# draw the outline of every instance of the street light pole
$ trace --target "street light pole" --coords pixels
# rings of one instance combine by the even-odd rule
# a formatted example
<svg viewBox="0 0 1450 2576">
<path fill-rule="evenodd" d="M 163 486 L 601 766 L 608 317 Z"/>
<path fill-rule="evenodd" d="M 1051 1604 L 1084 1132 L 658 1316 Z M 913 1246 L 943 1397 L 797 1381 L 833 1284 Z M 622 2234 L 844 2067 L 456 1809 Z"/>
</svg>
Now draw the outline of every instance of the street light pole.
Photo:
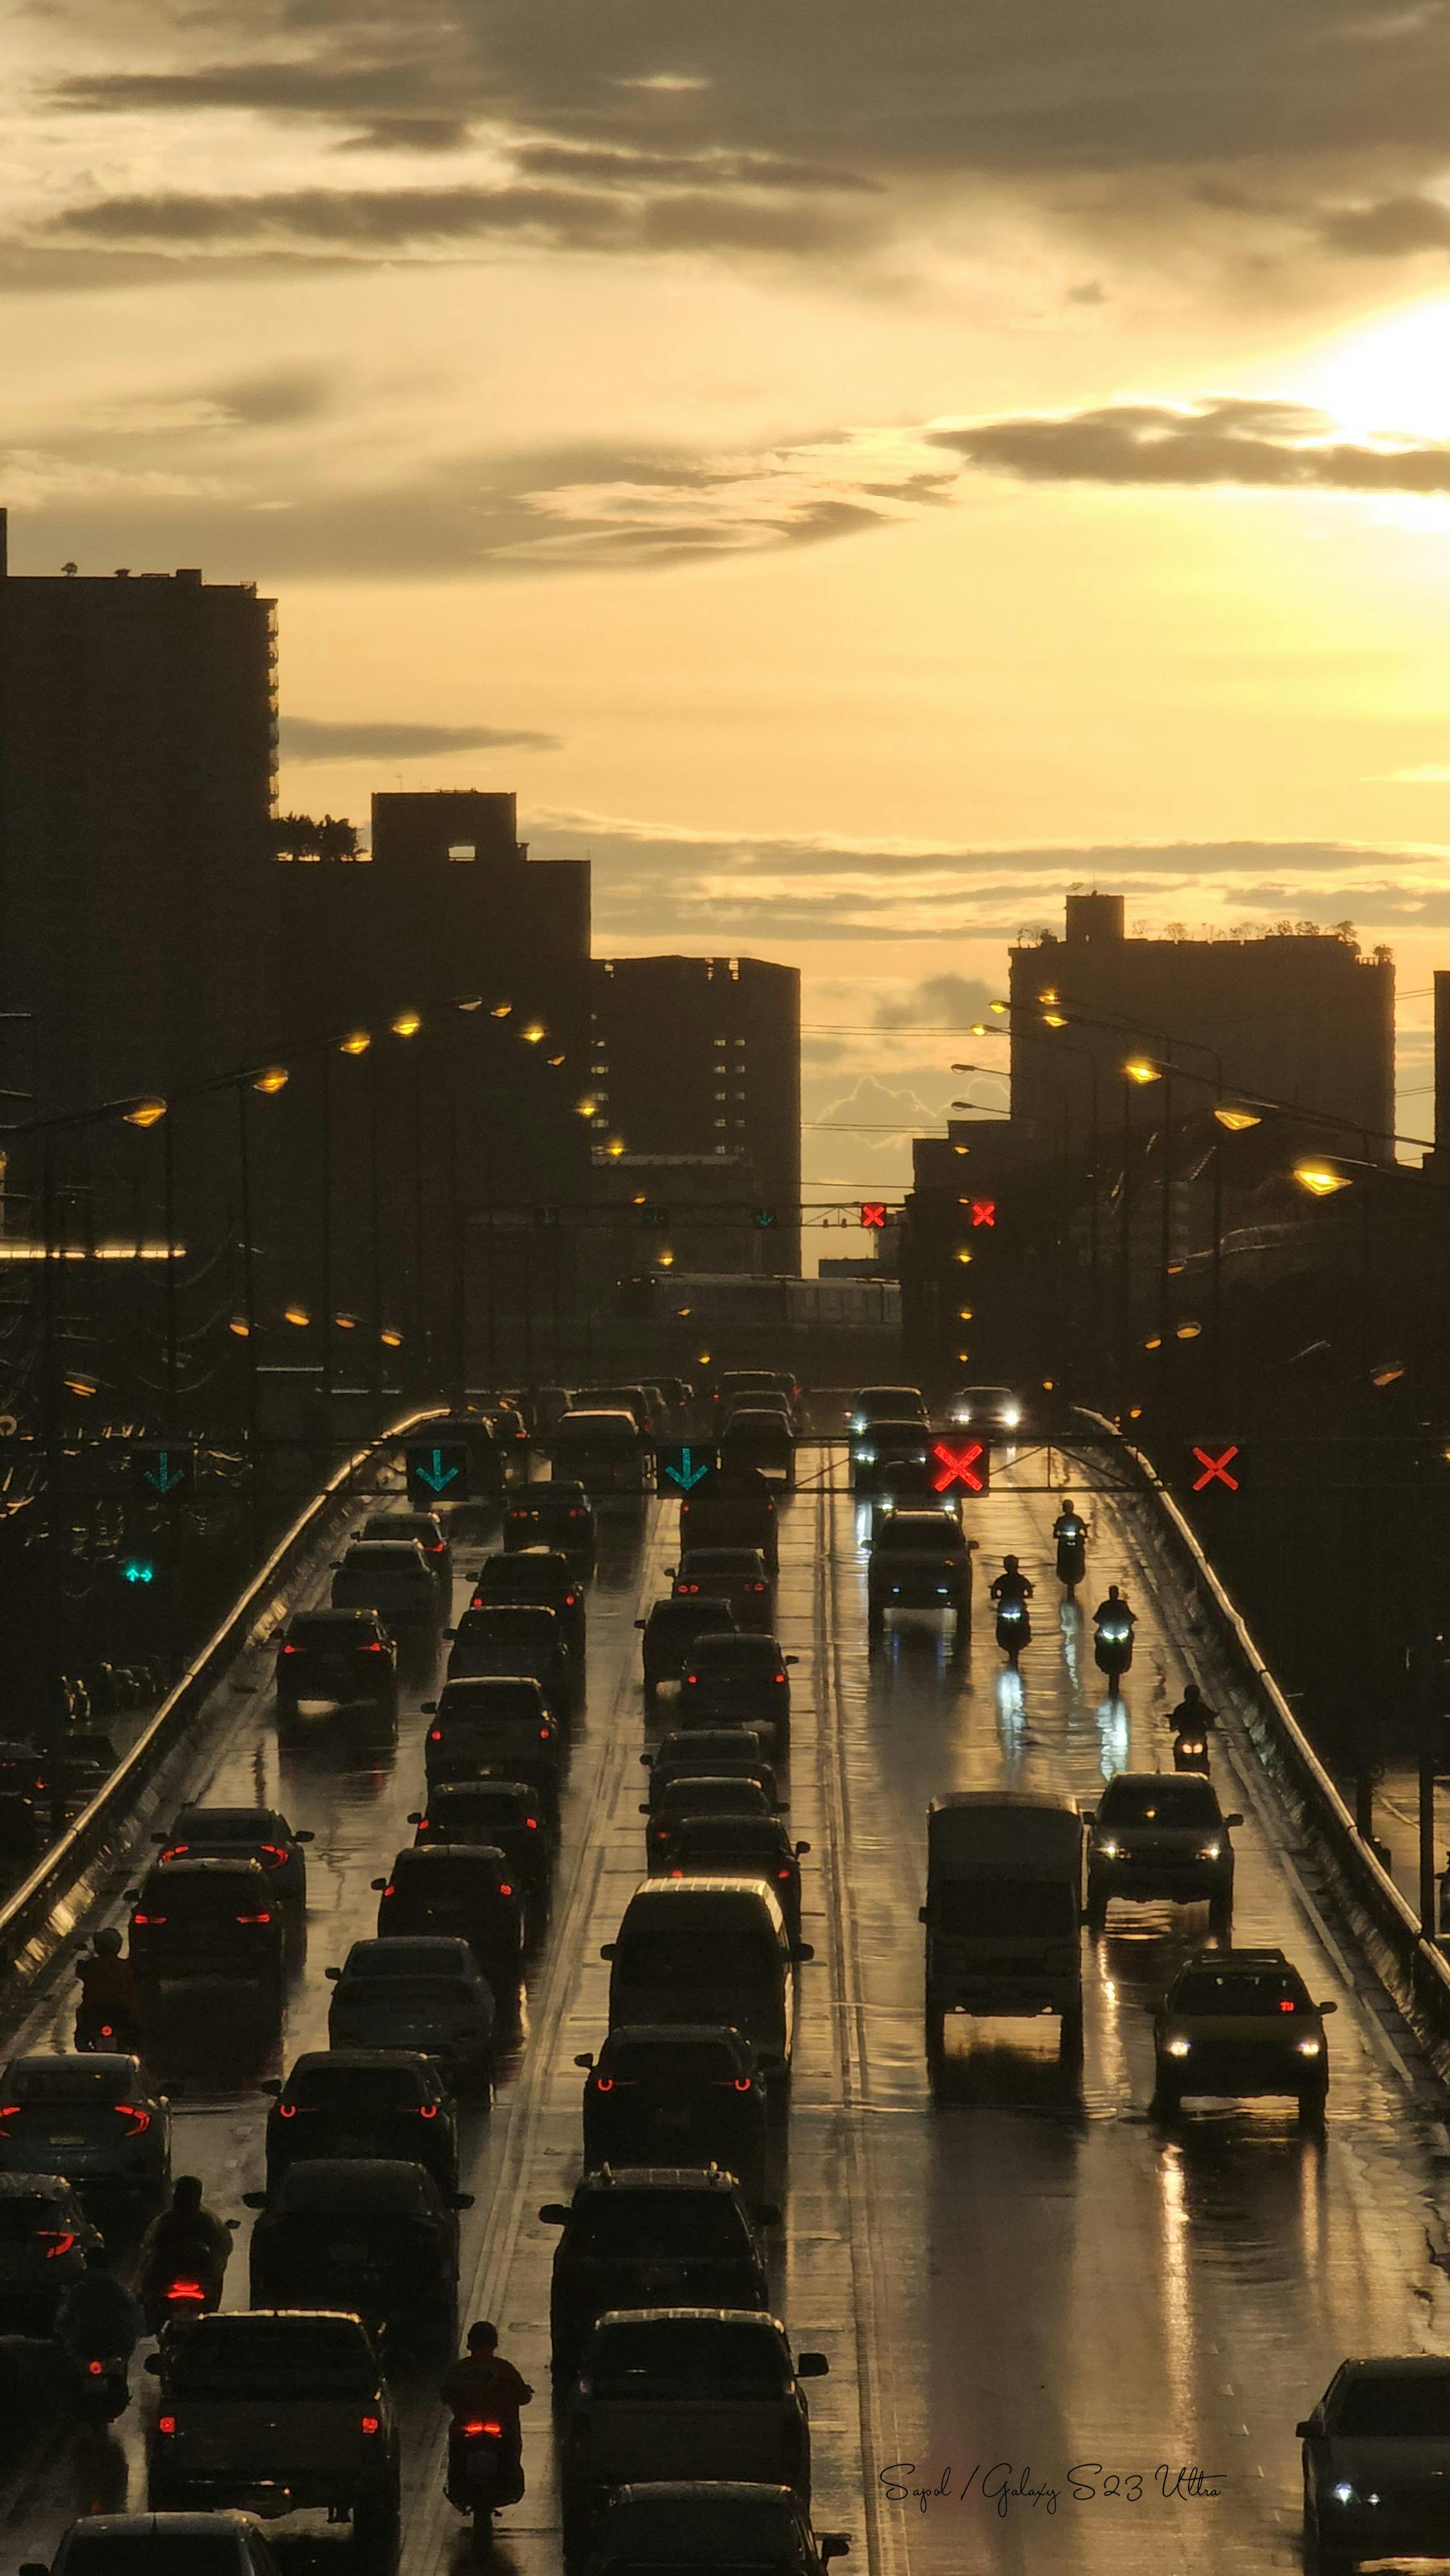
<svg viewBox="0 0 1450 2576">
<path fill-rule="evenodd" d="M 166 1420 L 168 1434 L 174 1438 L 178 1430 L 179 1347 L 178 1342 L 178 1286 L 176 1270 L 174 1120 L 169 1116 L 163 1120 L 163 1169 L 166 1305 L 166 1345 L 165 1352 Z"/>
</svg>

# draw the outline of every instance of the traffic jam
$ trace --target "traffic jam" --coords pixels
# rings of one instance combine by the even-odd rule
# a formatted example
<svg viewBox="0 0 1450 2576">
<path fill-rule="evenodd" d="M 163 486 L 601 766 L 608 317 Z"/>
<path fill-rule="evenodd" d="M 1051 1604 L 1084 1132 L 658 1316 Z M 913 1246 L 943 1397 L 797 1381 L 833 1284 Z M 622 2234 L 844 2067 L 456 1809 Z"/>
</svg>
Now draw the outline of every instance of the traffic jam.
<svg viewBox="0 0 1450 2576">
<path fill-rule="evenodd" d="M 241 1729 L 131 1851 L 8 2050 L 0 2106 L 0 2353 L 29 2392 L 8 2519 L 25 2576 L 272 2576 L 290 2566 L 559 2565 L 583 2576 L 817 2576 L 830 2562 L 963 2564 L 926 2512 L 889 2523 L 927 2434 L 898 2428 L 930 2295 L 896 2286 L 914 2218 L 960 2157 L 958 2230 L 986 2186 L 976 2161 L 1007 2107 L 1075 2120 L 1092 2100 L 1103 2030 L 1142 1961 L 1138 2135 L 1175 2170 L 1214 2104 L 1277 2105 L 1276 2152 L 1324 2153 L 1334 1994 L 1277 1938 L 1256 1859 L 1245 1935 L 1221 1718 L 1163 1640 L 1122 1529 L 1061 1452 L 1043 1505 L 1029 1411 L 1010 1388 L 963 1388 L 936 1426 L 915 1388 L 803 1392 L 789 1372 L 738 1371 L 703 1404 L 653 1386 L 580 1388 L 547 1437 L 427 1508 L 480 1433 L 454 1424 L 407 1453 L 403 1491 L 353 1519 L 340 1554 L 279 1617 Z M 1320 2568 L 1450 2550 L 1450 2360 L 1422 2350 L 1343 2359 L 1304 2394 L 1302 2524 L 1281 2512 L 1257 2562 Z M 886 1873 L 891 1933 L 871 1936 L 883 1823 L 862 1824 L 877 1746 L 826 1746 L 821 1701 L 792 1710 L 801 1665 L 850 1652 L 867 1709 L 896 1724 Z M 1033 1622 L 1094 1717 L 1087 1788 L 1033 1754 Z M 825 2174 L 845 2211 L 828 2295 L 798 2302 Z M 867 2122 L 853 2183 L 821 2085 L 826 2060 Z M 939 1730 L 972 1688 L 992 1732 L 964 1764 Z M 524 2314 L 513 2294 L 522 2238 L 550 2244 L 546 2293 Z M 1136 1655 L 1156 1660 L 1152 1711 L 1132 1722 L 1123 1694 Z M 830 2021 L 891 2024 L 882 2063 Z M 1116 1565 L 1094 1612 L 1078 1610 L 1090 1559 Z M 893 2177 L 882 2123 L 913 2118 Z M 1246 2524 L 1222 2564 L 1251 2565 Z"/>
</svg>

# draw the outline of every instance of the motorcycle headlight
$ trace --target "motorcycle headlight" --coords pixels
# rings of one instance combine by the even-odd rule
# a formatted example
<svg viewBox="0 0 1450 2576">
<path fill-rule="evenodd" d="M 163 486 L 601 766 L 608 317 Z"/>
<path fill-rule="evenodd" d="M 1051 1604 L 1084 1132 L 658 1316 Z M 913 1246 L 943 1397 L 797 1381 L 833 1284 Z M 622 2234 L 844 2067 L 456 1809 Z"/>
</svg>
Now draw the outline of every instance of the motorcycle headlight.
<svg viewBox="0 0 1450 2576">
<path fill-rule="evenodd" d="M 1217 1840 L 1213 1840 L 1199 1847 L 1195 1857 L 1202 1861 L 1214 1861 L 1222 1857 L 1222 1844 Z"/>
<path fill-rule="evenodd" d="M 1184 2058 L 1190 2053 L 1191 2043 L 1186 2037 L 1176 2036 L 1166 2041 L 1166 2054 L 1176 2058 Z"/>
</svg>

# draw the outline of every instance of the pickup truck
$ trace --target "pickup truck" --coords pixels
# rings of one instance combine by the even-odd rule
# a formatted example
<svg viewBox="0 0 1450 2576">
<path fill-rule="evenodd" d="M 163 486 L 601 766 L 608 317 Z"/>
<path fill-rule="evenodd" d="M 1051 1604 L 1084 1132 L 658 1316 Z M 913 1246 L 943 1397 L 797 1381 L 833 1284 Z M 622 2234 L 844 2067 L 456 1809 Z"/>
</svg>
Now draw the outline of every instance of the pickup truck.
<svg viewBox="0 0 1450 2576">
<path fill-rule="evenodd" d="M 396 2417 L 373 2344 L 356 2316 L 339 2313 L 256 2310 L 202 2317 L 168 2328 L 146 2367 L 160 2379 L 159 2401 L 148 2454 L 148 2504 L 153 2512 L 238 2508 L 273 2521 L 308 2511 L 351 2522 L 355 2563 L 371 2576 L 392 2576 L 399 2545 L 399 2437 Z"/>
<path fill-rule="evenodd" d="M 825 2373 L 828 2365 L 822 2354 L 802 2353 L 793 2364 L 784 2326 L 762 2311 L 659 2307 L 607 2312 L 594 2328 L 566 2413 L 561 2451 L 565 2556 L 573 2556 L 610 2491 L 636 2481 L 727 2479 L 785 2485 L 808 2510 L 810 2498 L 810 2425 L 800 2380 Z"/>
<path fill-rule="evenodd" d="M 938 1510 L 899 1509 L 885 1521 L 873 1543 L 868 1563 L 868 1639 L 874 1643 L 883 1639 L 887 1612 L 908 1610 L 955 1613 L 955 1643 L 964 1646 L 971 1630 L 972 1555 L 975 1545 L 952 1518 Z"/>
<path fill-rule="evenodd" d="M 937 2090 L 944 2068 L 945 2018 L 950 2013 L 1013 2016 L 1059 2015 L 1061 2053 L 1069 2058 L 1080 2048 L 1082 2031 L 1081 1951 L 1083 1822 L 1071 1801 L 1052 1792 L 957 1792 L 934 1801 L 929 1811 L 927 1900 L 919 1914 L 926 1927 L 925 1998 L 927 2060 Z"/>
</svg>

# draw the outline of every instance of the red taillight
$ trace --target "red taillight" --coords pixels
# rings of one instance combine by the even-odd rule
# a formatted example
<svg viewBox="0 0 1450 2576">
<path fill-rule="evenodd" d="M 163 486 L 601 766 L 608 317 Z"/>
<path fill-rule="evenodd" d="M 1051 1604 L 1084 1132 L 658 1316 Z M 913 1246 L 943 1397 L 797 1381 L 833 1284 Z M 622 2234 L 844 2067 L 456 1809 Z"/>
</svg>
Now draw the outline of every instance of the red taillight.
<svg viewBox="0 0 1450 2576">
<path fill-rule="evenodd" d="M 114 2106 L 119 2116 L 129 2119 L 133 2124 L 128 2132 L 128 2136 L 134 2138 L 146 2134 L 151 2124 L 151 2113 L 141 2107 L 124 2104 L 118 2104 Z"/>
<path fill-rule="evenodd" d="M 791 1871 L 787 1868 L 783 1868 L 778 1871 L 778 1880 L 782 1883 L 789 1883 L 791 1876 Z"/>
<path fill-rule="evenodd" d="M 569 1607 L 576 1606 L 577 1596 L 571 1592 L 563 1597 L 564 1606 Z"/>
<path fill-rule="evenodd" d="M 23 2106 L 19 2104 L 0 2106 L 0 2120 L 8 2120 L 17 2115 Z"/>
<path fill-rule="evenodd" d="M 678 1595 L 696 1595 L 699 1591 L 699 1585 L 695 1582 L 683 1582 L 676 1585 L 676 1591 Z"/>
<path fill-rule="evenodd" d="M 392 1898 L 396 1892 L 395 1886 L 390 1883 L 381 1891 L 382 1900 L 386 1901 Z"/>
<path fill-rule="evenodd" d="M 115 2035 L 113 2025 L 103 2024 L 100 2029 L 100 2034 L 102 2037 L 109 2038 Z"/>
<path fill-rule="evenodd" d="M 511 1884 L 501 1882 L 499 1888 L 498 1892 L 501 1896 L 506 1898 L 511 1897 L 514 1891 Z"/>
<path fill-rule="evenodd" d="M 295 2118 L 297 2106 L 290 2104 L 279 2102 L 277 2106 L 278 2117 L 285 2119 Z"/>
<path fill-rule="evenodd" d="M 527 1830 L 536 1831 L 538 1827 L 538 1820 L 531 1816 L 524 1819 L 525 1826 Z"/>
<path fill-rule="evenodd" d="M 285 1656 L 294 1655 L 304 1650 L 296 1643 L 284 1642 L 281 1648 L 281 1653 Z"/>
<path fill-rule="evenodd" d="M 361 2432 L 367 2436 L 376 2436 L 381 2430 L 381 2419 L 377 2415 L 365 2415 L 359 2418 Z"/>
<path fill-rule="evenodd" d="M 685 1873 L 682 1866 L 676 1864 L 670 1871 L 671 1877 L 678 1879 L 683 1877 Z"/>
<path fill-rule="evenodd" d="M 1292 2014 L 1296 2009 L 1295 2002 L 1291 1999 L 1281 1999 L 1279 2005 L 1280 2012 Z"/>
<path fill-rule="evenodd" d="M 190 1851 L 190 1845 L 186 1843 L 178 1843 L 167 1848 L 160 1853 L 159 1858 L 162 1863 L 185 1855 Z"/>
<path fill-rule="evenodd" d="M 753 2079 L 749 2076 L 733 2078 L 733 2087 L 737 2092 L 748 2093 L 753 2089 Z"/>
<path fill-rule="evenodd" d="M 270 1911 L 262 1911 L 254 1914 L 238 1914 L 235 1919 L 239 1925 L 252 1925 L 263 1926 L 270 1925 L 273 1919 Z"/>
<path fill-rule="evenodd" d="M 437 1542 L 427 1543 L 427 1552 L 434 1553 L 445 1553 L 446 1542 L 441 1540 Z"/>
<path fill-rule="evenodd" d="M 436 1743 L 442 1740 L 441 1734 L 441 1730 L 436 1727 L 430 1730 L 428 1741 Z"/>
<path fill-rule="evenodd" d="M 475 2439 L 485 2437 L 500 2439 L 502 2435 L 501 2423 L 496 2422 L 472 2421 L 457 2425 L 456 2429 L 460 2436 L 467 2439 Z"/>
<path fill-rule="evenodd" d="M 58 2259 L 70 2252 L 76 2243 L 75 2232 L 66 2230 L 39 2231 L 38 2241 L 45 2246 L 46 2259 Z"/>
<path fill-rule="evenodd" d="M 502 2425 L 497 2422 L 485 2422 L 481 2427 L 482 2433 L 487 2437 L 498 2439 L 502 2437 Z"/>
<path fill-rule="evenodd" d="M 366 1644 L 364 1651 L 376 1654 L 385 1653 L 387 1649 L 383 1642 L 375 1640 Z"/>
<path fill-rule="evenodd" d="M 775 1673 L 773 1677 L 776 1684 L 784 1684 L 787 1680 L 787 1675 L 783 1669 Z"/>
<path fill-rule="evenodd" d="M 160 2435 L 167 2436 L 174 2436 L 177 2429 L 177 2421 L 174 2415 L 168 2414 L 162 2414 L 157 2419 L 157 2430 Z"/>
<path fill-rule="evenodd" d="M 749 1589 L 753 1592 L 759 1594 L 765 1592 L 767 1588 L 766 1583 L 762 1580 L 755 1580 L 750 1584 Z"/>
<path fill-rule="evenodd" d="M 684 1678 L 686 1685 L 695 1686 L 698 1682 L 698 1674 L 691 1672 L 685 1674 Z"/>
<path fill-rule="evenodd" d="M 543 1726 L 538 1731 L 540 1740 L 545 1742 L 549 1741 L 550 1734 L 550 1730 L 548 1726 Z"/>
<path fill-rule="evenodd" d="M 266 1843 L 259 1846 L 259 1853 L 269 1867 L 277 1867 L 285 1865 L 289 1856 L 285 1848 Z"/>
<path fill-rule="evenodd" d="M 595 2088 L 599 2093 L 609 2093 L 614 2089 L 615 2079 L 603 2076 L 596 2076 L 594 2080 Z"/>
<path fill-rule="evenodd" d="M 438 2115 L 438 2106 L 434 2104 L 425 2104 L 418 2106 L 418 2116 L 426 2120 L 435 2119 Z"/>
<path fill-rule="evenodd" d="M 167 1919 L 164 1915 L 137 1912 L 132 1917 L 133 1926 L 140 1927 L 151 1927 L 164 1925 Z"/>
<path fill-rule="evenodd" d="M 102 2376 L 104 2369 L 104 2363 L 98 2359 L 91 2359 L 87 2364 L 88 2375 L 95 2376 Z"/>
<path fill-rule="evenodd" d="M 194 2281 L 176 2281 L 168 2287 L 165 2294 L 168 2303 L 203 2304 L 206 2294 L 202 2284 Z"/>
</svg>

